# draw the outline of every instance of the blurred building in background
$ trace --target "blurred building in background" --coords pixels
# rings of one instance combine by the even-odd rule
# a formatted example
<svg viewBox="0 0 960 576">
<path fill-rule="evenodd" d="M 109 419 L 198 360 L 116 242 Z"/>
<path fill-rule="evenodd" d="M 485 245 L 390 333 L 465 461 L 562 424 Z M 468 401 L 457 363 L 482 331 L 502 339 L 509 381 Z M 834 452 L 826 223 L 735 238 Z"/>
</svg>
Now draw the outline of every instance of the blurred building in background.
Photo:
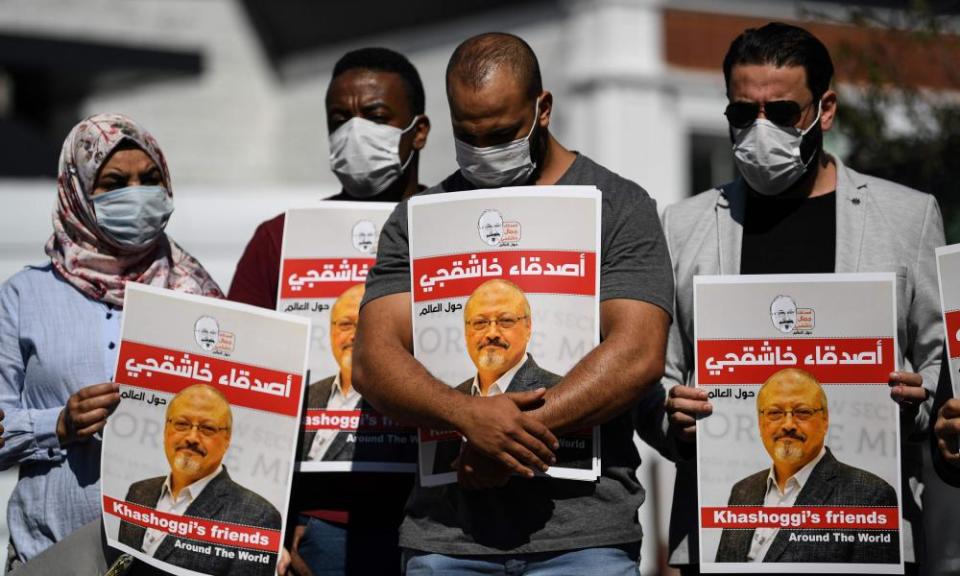
<svg viewBox="0 0 960 576">
<path fill-rule="evenodd" d="M 136 118 L 154 134 L 168 157 L 177 207 L 167 232 L 205 264 L 225 290 L 239 256 L 257 223 L 288 208 L 310 205 L 340 189 L 329 169 L 324 97 L 334 63 L 347 50 L 365 46 L 386 46 L 406 54 L 422 74 L 432 128 L 420 165 L 422 183 L 434 184 L 457 168 L 443 82 L 446 63 L 455 45 L 471 35 L 492 30 L 513 32 L 529 42 L 539 57 L 546 87 L 556 98 L 551 128 L 561 142 L 644 186 L 662 207 L 734 176 L 724 109 L 726 101 L 720 62 L 731 40 L 745 28 L 775 19 L 802 23 L 826 43 L 837 60 L 842 127 L 844 105 L 867 102 L 863 87 L 884 82 L 860 56 L 887 47 L 886 63 L 903 72 L 896 86 L 935 95 L 939 102 L 957 102 L 956 58 L 957 2 L 923 2 L 936 27 L 934 40 L 940 48 L 949 37 L 944 66 L 928 47 L 913 41 L 915 24 L 896 1 L 841 2 L 756 0 L 445 0 L 338 2 L 241 0 L 0 0 L 0 199 L 0 280 L 27 264 L 46 260 L 41 247 L 50 235 L 57 160 L 64 136 L 79 119 L 94 112 L 119 111 Z M 672 487 L 672 466 L 645 449 L 644 484 L 651 489 L 640 515 L 648 537 L 644 547 L 644 573 L 658 572 Z M 890 132 L 910 136 L 916 128 L 915 109 L 899 103 L 881 111 Z M 826 147 L 847 158 L 857 138 L 831 132 Z M 878 17 L 864 22 L 864 12 Z"/>
</svg>

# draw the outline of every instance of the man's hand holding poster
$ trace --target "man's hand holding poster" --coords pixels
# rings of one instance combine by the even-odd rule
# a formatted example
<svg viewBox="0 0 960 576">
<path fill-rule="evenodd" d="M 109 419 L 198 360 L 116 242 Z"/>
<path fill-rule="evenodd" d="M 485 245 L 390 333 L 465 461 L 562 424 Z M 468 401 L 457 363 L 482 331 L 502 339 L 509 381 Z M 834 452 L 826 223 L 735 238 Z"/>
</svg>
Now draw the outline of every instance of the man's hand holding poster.
<svg viewBox="0 0 960 576">
<path fill-rule="evenodd" d="M 416 431 L 402 426 L 372 409 L 352 386 L 352 350 L 367 271 L 374 265 L 380 229 L 394 207 L 392 203 L 325 202 L 320 207 L 287 211 L 285 223 L 277 310 L 311 318 L 313 337 L 310 350 L 310 380 L 303 422 L 303 433 L 298 456 L 300 471 L 311 472 L 335 471 L 414 471 L 416 455 Z"/>
<path fill-rule="evenodd" d="M 121 402 L 108 421 L 103 440 L 102 465 L 103 520 L 109 544 L 145 562 L 175 574 L 221 574 L 267 576 L 274 574 L 282 542 L 304 386 L 310 327 L 309 320 L 233 303 L 128 283 L 115 379 L 120 384 Z"/>
<path fill-rule="evenodd" d="M 891 274 L 695 277 L 696 385 L 707 389 L 714 414 L 698 422 L 697 439 L 701 570 L 706 573 L 842 572 L 897 575 L 903 572 L 900 527 L 899 432 L 897 406 L 890 398 L 888 377 L 898 364 L 896 340 L 895 277 Z"/>
<path fill-rule="evenodd" d="M 600 193 L 592 187 L 536 187 L 413 197 L 408 207 L 414 349 L 415 357 L 435 376 L 460 392 L 480 397 L 552 387 L 599 342 Z M 462 441 L 457 431 L 421 429 L 420 434 L 420 480 L 425 487 L 454 482 Z M 595 481 L 599 472 L 599 429 L 562 436 L 556 462 L 546 473 L 553 477 Z"/>
</svg>

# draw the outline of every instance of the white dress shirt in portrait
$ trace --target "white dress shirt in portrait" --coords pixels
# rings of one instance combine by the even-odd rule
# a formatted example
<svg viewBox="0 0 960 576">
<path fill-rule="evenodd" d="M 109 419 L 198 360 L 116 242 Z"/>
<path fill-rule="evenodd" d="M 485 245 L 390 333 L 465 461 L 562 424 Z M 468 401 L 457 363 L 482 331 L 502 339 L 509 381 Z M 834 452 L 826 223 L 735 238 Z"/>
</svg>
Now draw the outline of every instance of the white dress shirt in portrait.
<svg viewBox="0 0 960 576">
<path fill-rule="evenodd" d="M 504 393 L 507 391 L 514 377 L 526 360 L 528 356 L 524 355 L 517 364 L 512 367 L 499 378 L 492 383 L 487 392 L 486 396 L 493 396 Z M 479 384 L 478 375 L 475 375 L 471 388 L 471 396 L 482 396 Z"/>
<path fill-rule="evenodd" d="M 182 516 L 190 506 L 199 496 L 210 481 L 223 471 L 222 464 L 213 472 L 181 489 L 176 499 L 172 495 L 170 475 L 168 475 L 161 489 L 161 494 L 156 506 L 156 511 L 178 516 Z M 152 556 L 168 533 L 169 532 L 153 529 L 147 529 L 143 538 L 142 548 L 145 553 Z"/>
<path fill-rule="evenodd" d="M 771 466 L 767 479 L 767 489 L 763 503 L 764 507 L 792 507 L 810 476 L 813 470 L 823 457 L 825 453 L 825 448 L 821 448 L 819 455 L 794 474 L 786 483 L 783 492 L 778 486 L 773 466 Z M 749 562 L 761 562 L 779 531 L 779 528 L 759 528 L 755 530 L 747 557 Z"/>
<path fill-rule="evenodd" d="M 341 393 L 340 376 L 338 372 L 333 382 L 325 410 L 332 410 L 343 411 L 356 409 L 362 396 L 352 386 L 346 395 Z M 342 430 L 336 429 L 317 430 L 308 453 L 308 460 L 315 461 L 321 461 L 334 439 Z"/>
</svg>

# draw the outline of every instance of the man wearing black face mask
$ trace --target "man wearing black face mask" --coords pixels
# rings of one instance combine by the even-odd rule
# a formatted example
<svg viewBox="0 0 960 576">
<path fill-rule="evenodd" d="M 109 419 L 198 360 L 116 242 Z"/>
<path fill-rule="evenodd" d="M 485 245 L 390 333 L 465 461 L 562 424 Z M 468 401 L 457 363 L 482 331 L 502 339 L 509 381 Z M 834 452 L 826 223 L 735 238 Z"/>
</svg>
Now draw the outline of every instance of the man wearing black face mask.
<svg viewBox="0 0 960 576">
<path fill-rule="evenodd" d="M 418 183 L 419 153 L 426 144 L 430 126 L 425 110 L 424 90 L 417 69 L 402 55 L 386 48 L 363 48 L 345 54 L 335 65 L 325 102 L 330 148 L 330 167 L 343 186 L 342 191 L 329 200 L 397 202 L 426 188 Z M 280 214 L 259 226 L 240 259 L 229 290 L 228 299 L 272 309 L 276 309 L 284 215 Z"/>
<path fill-rule="evenodd" d="M 514 185 L 594 185 L 602 191 L 600 310 L 603 341 L 551 389 L 480 396 L 465 395 L 432 377 L 411 355 L 410 285 L 405 202 L 399 205 L 383 228 L 376 265 L 368 277 L 354 352 L 353 383 L 367 400 L 386 414 L 415 425 L 459 430 L 468 441 L 459 458 L 459 484 L 435 488 L 414 487 L 400 532 L 408 574 L 550 573 L 555 574 L 636 574 L 641 532 L 636 515 L 645 495 L 634 474 L 639 462 L 627 411 L 660 377 L 673 297 L 672 275 L 654 201 L 638 186 L 561 145 L 548 131 L 554 97 L 543 89 L 536 56 L 524 41 L 512 35 L 492 33 L 469 38 L 456 49 L 447 67 L 447 92 L 460 170 L 424 194 Z M 555 435 L 602 424 L 602 472 L 596 484 L 536 477 L 533 470 L 545 470 L 557 447 Z M 477 225 L 493 237 L 502 227 L 502 217 L 487 212 Z"/>
<path fill-rule="evenodd" d="M 680 565 L 684 574 L 698 574 L 696 471 L 692 458 L 696 418 L 708 416 L 712 409 L 703 390 L 693 388 L 693 274 L 896 272 L 898 293 L 898 339 L 904 370 L 890 374 L 891 397 L 898 403 L 904 432 L 902 453 L 904 524 L 913 530 L 904 532 L 904 560 L 916 563 L 920 556 L 920 513 L 909 490 L 920 470 L 920 446 L 907 441 L 912 435 L 918 438 L 929 425 L 930 395 L 938 382 L 943 335 L 940 316 L 934 248 L 945 243 L 942 220 L 935 197 L 853 171 L 823 149 L 823 133 L 832 128 L 837 108 L 837 94 L 829 88 L 834 67 L 826 47 L 805 29 L 775 22 L 756 29 L 748 29 L 732 42 L 723 64 L 729 102 L 725 113 L 730 126 L 734 156 L 741 178 L 667 208 L 662 217 L 677 280 L 676 320 L 670 332 L 664 385 L 669 391 L 664 412 L 656 416 L 669 420 L 670 441 L 656 447 L 679 461 L 670 529 L 671 564 Z M 637 413 L 637 422 L 655 416 Z"/>
</svg>

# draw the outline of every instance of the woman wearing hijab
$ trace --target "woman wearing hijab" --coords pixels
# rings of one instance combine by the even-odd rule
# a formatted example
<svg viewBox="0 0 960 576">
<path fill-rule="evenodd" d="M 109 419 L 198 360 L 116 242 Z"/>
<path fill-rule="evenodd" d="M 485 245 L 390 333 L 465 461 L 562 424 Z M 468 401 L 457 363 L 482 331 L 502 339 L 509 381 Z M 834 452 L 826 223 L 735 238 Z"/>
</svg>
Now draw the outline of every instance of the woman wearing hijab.
<svg viewBox="0 0 960 576">
<path fill-rule="evenodd" d="M 0 450 L 0 468 L 19 465 L 19 481 L 10 498 L 7 515 L 10 538 L 8 567 L 28 560 L 79 527 L 100 517 L 100 433 L 119 398 L 118 386 L 111 381 L 118 348 L 125 282 L 137 282 L 206 296 L 223 297 L 219 288 L 202 266 L 163 232 L 173 208 L 169 173 L 162 153 L 153 137 L 131 119 L 118 114 L 98 114 L 79 122 L 65 139 L 59 162 L 57 203 L 53 213 L 53 233 L 45 247 L 49 262 L 22 270 L 0 286 L 0 406 L 5 414 L 5 444 Z"/>
</svg>

